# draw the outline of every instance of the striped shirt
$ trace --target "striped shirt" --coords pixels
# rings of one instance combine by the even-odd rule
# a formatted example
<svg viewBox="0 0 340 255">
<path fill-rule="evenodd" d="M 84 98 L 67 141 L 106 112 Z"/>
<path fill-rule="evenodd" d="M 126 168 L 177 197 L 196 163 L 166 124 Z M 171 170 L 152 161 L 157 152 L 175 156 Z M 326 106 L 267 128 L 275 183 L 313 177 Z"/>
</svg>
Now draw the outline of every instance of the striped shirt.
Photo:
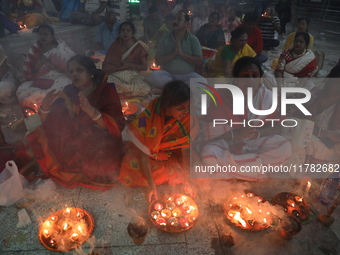
<svg viewBox="0 0 340 255">
<path fill-rule="evenodd" d="M 264 17 L 260 17 L 260 20 L 258 25 L 262 33 L 263 40 L 264 39 L 274 39 L 275 31 L 274 23 L 276 23 L 279 27 L 280 25 L 280 21 L 278 17 L 275 16 L 271 18 Z"/>
</svg>

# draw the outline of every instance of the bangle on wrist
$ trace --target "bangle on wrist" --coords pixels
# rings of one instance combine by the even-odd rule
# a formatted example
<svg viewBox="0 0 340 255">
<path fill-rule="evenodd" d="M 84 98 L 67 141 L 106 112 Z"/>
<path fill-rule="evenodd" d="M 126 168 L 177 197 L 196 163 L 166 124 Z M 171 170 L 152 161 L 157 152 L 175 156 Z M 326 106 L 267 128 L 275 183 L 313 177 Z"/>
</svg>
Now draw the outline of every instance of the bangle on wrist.
<svg viewBox="0 0 340 255">
<path fill-rule="evenodd" d="M 92 117 L 92 120 L 96 121 L 100 119 L 102 116 L 102 114 L 98 111 L 96 109 L 95 114 L 95 115 L 96 116 Z"/>
<path fill-rule="evenodd" d="M 94 107 L 94 112 L 91 118 L 93 119 L 96 115 L 97 111 L 96 107 L 95 109 Z"/>
<path fill-rule="evenodd" d="M 47 111 L 42 109 L 42 106 L 40 106 L 39 109 L 40 112 L 46 114 L 50 112 L 51 110 L 50 109 L 48 110 Z"/>
</svg>

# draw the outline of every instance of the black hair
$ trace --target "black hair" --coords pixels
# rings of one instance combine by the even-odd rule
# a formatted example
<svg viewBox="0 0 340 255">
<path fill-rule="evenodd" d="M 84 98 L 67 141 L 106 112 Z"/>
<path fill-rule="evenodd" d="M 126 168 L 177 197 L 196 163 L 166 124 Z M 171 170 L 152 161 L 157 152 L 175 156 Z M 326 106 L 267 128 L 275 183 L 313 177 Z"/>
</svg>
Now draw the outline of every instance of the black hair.
<svg viewBox="0 0 340 255">
<path fill-rule="evenodd" d="M 46 24 L 43 24 L 41 25 L 37 28 L 32 31 L 38 33 L 39 33 L 40 28 L 41 29 L 45 29 L 49 31 L 52 36 L 53 36 L 55 35 L 54 30 L 51 26 Z"/>
<path fill-rule="evenodd" d="M 185 22 L 188 22 L 190 19 L 189 15 L 185 12 L 186 11 L 181 10 L 177 13 L 183 13 L 185 16 Z"/>
<path fill-rule="evenodd" d="M 119 27 L 119 35 L 121 32 L 122 28 L 124 25 L 128 25 L 132 31 L 134 35 L 136 31 L 136 29 L 134 25 L 131 21 L 124 21 L 124 23 L 123 21 Z"/>
<path fill-rule="evenodd" d="M 306 43 L 306 47 L 307 49 L 310 41 L 310 37 L 308 33 L 306 32 L 298 32 L 295 34 L 294 41 L 298 36 L 302 36 L 304 39 Z"/>
<path fill-rule="evenodd" d="M 263 76 L 263 72 L 260 64 L 258 60 L 255 58 L 250 57 L 246 56 L 247 57 L 243 57 L 237 60 L 234 66 L 232 74 L 233 74 L 233 77 L 238 77 L 238 76 L 243 69 L 244 68 L 248 65 L 255 64 L 259 69 L 261 78 Z"/>
<path fill-rule="evenodd" d="M 310 21 L 309 18 L 305 17 L 300 17 L 302 18 L 298 18 L 297 21 L 298 23 L 303 20 L 305 20 L 307 24 L 308 27 Z"/>
<path fill-rule="evenodd" d="M 247 34 L 246 29 L 243 27 L 238 27 L 232 31 L 231 32 L 231 40 L 237 39 L 238 38 L 244 34 Z"/>
<path fill-rule="evenodd" d="M 165 20 L 172 20 L 173 21 L 175 17 L 173 13 L 170 13 L 165 16 Z"/>
<path fill-rule="evenodd" d="M 220 16 L 218 12 L 212 12 L 209 16 L 209 18 L 213 16 L 213 15 L 217 15 L 218 19 L 219 20 L 220 20 Z"/>
<path fill-rule="evenodd" d="M 158 12 L 158 10 L 157 6 L 153 5 L 150 6 L 148 12 L 149 10 L 149 14 L 151 14 L 155 12 Z"/>
<path fill-rule="evenodd" d="M 90 73 L 93 75 L 93 78 L 92 78 L 95 83 L 98 84 L 103 81 L 104 76 L 104 72 L 101 70 L 97 69 L 95 64 L 92 58 L 82 55 L 76 55 L 72 57 L 71 57 L 68 62 L 67 65 L 69 68 L 69 64 L 72 62 L 76 62 L 82 66 Z"/>
<path fill-rule="evenodd" d="M 326 76 L 329 78 L 340 78 L 340 65 L 335 65 L 337 66 L 333 67 L 329 74 Z"/>
<path fill-rule="evenodd" d="M 255 12 L 247 12 L 244 17 L 243 22 L 246 23 L 256 22 L 258 19 L 258 17 Z"/>
<path fill-rule="evenodd" d="M 190 89 L 188 85 L 182 81 L 178 80 L 177 80 L 167 83 L 163 90 L 161 97 L 160 96 L 161 104 L 162 108 L 167 108 L 173 106 L 177 106 L 181 104 L 190 100 Z"/>
</svg>

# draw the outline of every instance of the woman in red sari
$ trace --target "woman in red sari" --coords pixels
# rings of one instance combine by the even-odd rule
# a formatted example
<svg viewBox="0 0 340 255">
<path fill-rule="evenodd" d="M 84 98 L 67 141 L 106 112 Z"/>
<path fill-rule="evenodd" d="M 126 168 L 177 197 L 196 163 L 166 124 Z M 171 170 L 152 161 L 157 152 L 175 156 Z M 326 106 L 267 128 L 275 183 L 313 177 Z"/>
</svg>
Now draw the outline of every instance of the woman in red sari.
<svg viewBox="0 0 340 255">
<path fill-rule="evenodd" d="M 150 87 L 143 76 L 138 73 L 147 70 L 147 60 L 148 54 L 146 49 L 147 47 L 144 43 L 134 37 L 136 30 L 134 24 L 129 21 L 124 21 L 119 28 L 119 36 L 111 45 L 106 55 L 103 65 L 103 69 L 108 75 L 108 82 L 112 82 L 115 83 L 118 92 L 133 96 L 139 95 L 142 96 L 147 95 L 150 91 Z"/>
<path fill-rule="evenodd" d="M 50 91 L 43 100 L 39 113 L 43 124 L 26 137 L 29 144 L 40 166 L 44 176 L 51 178 L 66 187 L 73 188 L 80 185 L 88 188 L 104 190 L 113 187 L 119 171 L 121 156 L 120 149 L 122 145 L 121 132 L 124 126 L 124 121 L 120 101 L 115 89 L 107 84 L 107 78 L 101 70 L 97 70 L 92 60 L 87 57 L 78 55 L 71 58 L 68 63 L 68 70 L 72 84 L 65 87 L 63 91 L 58 92 Z"/>
<path fill-rule="evenodd" d="M 147 186 L 151 187 L 149 201 L 154 194 L 157 198 L 156 185 L 160 185 L 168 181 L 172 184 L 184 183 L 186 175 L 190 171 L 184 172 L 189 169 L 189 149 L 190 143 L 196 136 L 198 129 L 197 120 L 189 114 L 190 89 L 186 84 L 180 81 L 172 81 L 165 86 L 162 97 L 153 100 L 145 111 L 132 121 L 129 127 L 130 142 L 126 146 L 125 154 L 122 161 L 121 169 L 119 179 L 125 186 L 136 187 Z"/>
</svg>

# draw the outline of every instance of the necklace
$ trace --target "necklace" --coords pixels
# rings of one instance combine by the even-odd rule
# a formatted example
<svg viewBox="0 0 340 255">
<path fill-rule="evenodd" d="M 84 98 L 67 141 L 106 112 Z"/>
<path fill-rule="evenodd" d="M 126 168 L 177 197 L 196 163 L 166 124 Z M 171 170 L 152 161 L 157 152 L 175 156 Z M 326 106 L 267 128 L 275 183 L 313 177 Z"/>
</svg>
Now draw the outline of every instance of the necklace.
<svg viewBox="0 0 340 255">
<path fill-rule="evenodd" d="M 306 49 L 305 48 L 302 54 L 295 54 L 293 51 L 293 58 L 297 58 L 305 54 L 306 53 Z"/>
</svg>

